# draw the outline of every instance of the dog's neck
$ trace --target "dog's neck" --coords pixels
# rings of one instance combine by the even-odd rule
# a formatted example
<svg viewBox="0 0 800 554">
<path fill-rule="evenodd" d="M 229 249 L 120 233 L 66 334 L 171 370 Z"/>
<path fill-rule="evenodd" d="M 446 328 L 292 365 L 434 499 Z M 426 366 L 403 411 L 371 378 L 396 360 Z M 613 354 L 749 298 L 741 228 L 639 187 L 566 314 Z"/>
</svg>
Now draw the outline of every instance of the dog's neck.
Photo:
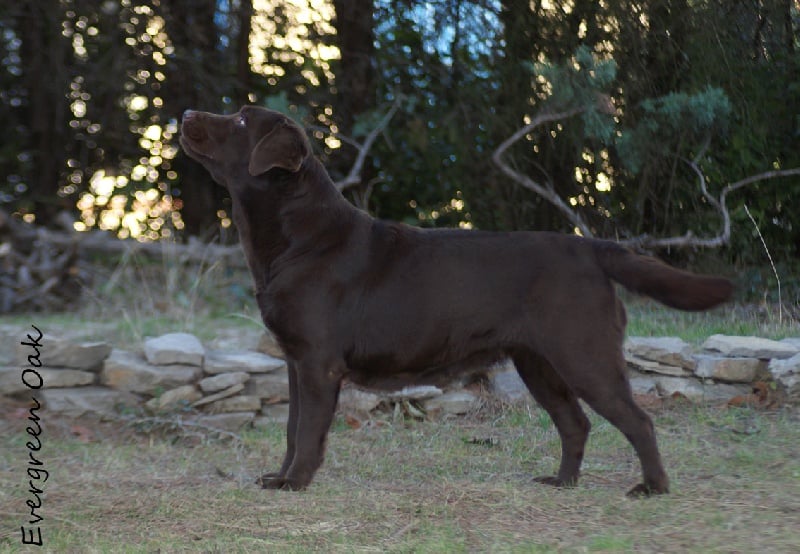
<svg viewBox="0 0 800 554">
<path fill-rule="evenodd" d="M 299 171 L 294 174 L 282 169 L 274 169 L 259 177 L 250 185 L 232 193 L 234 219 L 240 234 L 240 241 L 244 250 L 258 291 L 264 290 L 289 250 L 300 252 L 324 249 L 327 241 L 338 240 L 349 233 L 358 220 L 368 217 L 348 203 L 336 188 L 322 164 L 314 156 L 308 156 Z"/>
</svg>

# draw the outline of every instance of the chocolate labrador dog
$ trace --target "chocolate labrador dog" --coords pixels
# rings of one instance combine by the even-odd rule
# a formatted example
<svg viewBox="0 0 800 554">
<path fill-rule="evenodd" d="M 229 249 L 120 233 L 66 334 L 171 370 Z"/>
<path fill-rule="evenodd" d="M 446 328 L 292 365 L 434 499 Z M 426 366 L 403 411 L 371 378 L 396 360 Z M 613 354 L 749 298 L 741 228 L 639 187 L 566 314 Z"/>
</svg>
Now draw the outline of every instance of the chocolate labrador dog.
<svg viewBox="0 0 800 554">
<path fill-rule="evenodd" d="M 325 442 L 343 379 L 368 387 L 390 389 L 413 383 L 430 383 L 448 379 L 466 362 L 510 357 L 535 400 L 551 415 L 562 441 L 562 457 L 557 474 L 536 480 L 554 486 L 573 486 L 578 478 L 590 425 L 577 399 L 581 399 L 620 430 L 634 447 L 642 465 L 643 481 L 630 491 L 631 496 L 668 493 L 668 479 L 660 458 L 652 422 L 632 398 L 622 348 L 626 317 L 612 282 L 681 310 L 706 310 L 730 298 L 733 285 L 726 279 L 688 273 L 636 254 L 613 242 L 542 232 L 486 232 L 463 230 L 426 230 L 374 218 L 350 205 L 334 186 L 322 164 L 314 157 L 304 130 L 281 113 L 248 105 L 230 116 L 188 110 L 183 117 L 180 141 L 186 153 L 204 166 L 231 195 L 234 219 L 255 284 L 257 300 L 265 325 L 274 332 L 288 359 L 290 396 L 286 454 L 280 469 L 258 479 L 263 488 L 305 489 L 323 461 Z"/>
</svg>

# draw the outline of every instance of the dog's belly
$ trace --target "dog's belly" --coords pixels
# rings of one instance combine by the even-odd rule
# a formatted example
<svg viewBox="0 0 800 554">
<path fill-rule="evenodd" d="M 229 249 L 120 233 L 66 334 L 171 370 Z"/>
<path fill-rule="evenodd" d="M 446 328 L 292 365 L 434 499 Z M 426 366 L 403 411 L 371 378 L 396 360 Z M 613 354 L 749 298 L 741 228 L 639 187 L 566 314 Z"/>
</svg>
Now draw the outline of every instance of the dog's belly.
<svg viewBox="0 0 800 554">
<path fill-rule="evenodd" d="M 427 385 L 444 386 L 450 384 L 458 377 L 467 377 L 484 373 L 489 366 L 508 356 L 501 350 L 489 350 L 471 353 L 455 361 L 450 361 L 437 365 L 426 365 L 421 361 L 415 363 L 423 365 L 398 365 L 397 360 L 392 357 L 379 356 L 350 362 L 346 377 L 350 381 L 362 387 L 389 391 L 398 390 L 410 385 Z"/>
</svg>

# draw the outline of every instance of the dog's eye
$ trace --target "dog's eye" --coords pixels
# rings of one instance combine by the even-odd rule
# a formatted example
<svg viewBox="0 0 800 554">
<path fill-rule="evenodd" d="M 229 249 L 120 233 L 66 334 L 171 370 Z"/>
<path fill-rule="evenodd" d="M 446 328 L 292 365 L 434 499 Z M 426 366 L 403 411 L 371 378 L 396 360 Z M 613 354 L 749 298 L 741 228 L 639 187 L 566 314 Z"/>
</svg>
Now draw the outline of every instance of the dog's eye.
<svg viewBox="0 0 800 554">
<path fill-rule="evenodd" d="M 236 126 L 241 127 L 246 127 L 246 121 L 243 115 L 239 115 L 236 119 L 235 122 Z"/>
</svg>

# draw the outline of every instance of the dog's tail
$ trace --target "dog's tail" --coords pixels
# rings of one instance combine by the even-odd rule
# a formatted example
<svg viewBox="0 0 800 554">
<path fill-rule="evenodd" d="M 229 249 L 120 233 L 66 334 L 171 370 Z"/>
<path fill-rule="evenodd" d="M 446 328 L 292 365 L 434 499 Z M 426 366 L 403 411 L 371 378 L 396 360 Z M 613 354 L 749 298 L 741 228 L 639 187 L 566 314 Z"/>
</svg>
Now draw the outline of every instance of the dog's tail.
<svg viewBox="0 0 800 554">
<path fill-rule="evenodd" d="M 709 309 L 722 303 L 729 299 L 733 292 L 733 284 L 727 279 L 714 276 L 695 274 L 671 267 L 654 258 L 639 255 L 615 243 L 607 241 L 593 241 L 593 246 L 598 263 L 608 277 L 624 286 L 627 290 L 648 296 L 670 307 L 687 311 L 697 311 Z"/>
</svg>

